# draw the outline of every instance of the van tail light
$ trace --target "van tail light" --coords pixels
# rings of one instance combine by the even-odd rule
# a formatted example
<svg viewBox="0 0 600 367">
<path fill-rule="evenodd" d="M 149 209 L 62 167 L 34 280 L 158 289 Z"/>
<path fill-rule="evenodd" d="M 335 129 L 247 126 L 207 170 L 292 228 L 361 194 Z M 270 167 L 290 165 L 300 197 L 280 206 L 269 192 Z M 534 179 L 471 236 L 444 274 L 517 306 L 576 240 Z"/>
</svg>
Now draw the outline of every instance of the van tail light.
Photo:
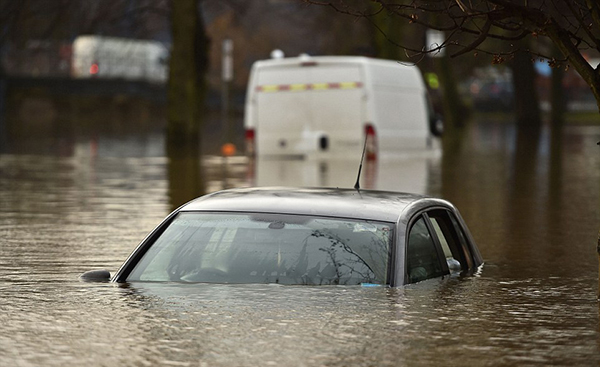
<svg viewBox="0 0 600 367">
<path fill-rule="evenodd" d="M 365 155 L 367 160 L 375 160 L 377 157 L 377 138 L 376 133 L 374 127 L 370 124 L 365 124 L 365 134 L 366 142 Z"/>
<path fill-rule="evenodd" d="M 255 146 L 256 142 L 255 141 L 255 130 L 251 128 L 250 129 L 246 129 L 245 134 L 246 152 L 247 156 L 254 156 L 255 154 Z"/>
<path fill-rule="evenodd" d="M 94 63 L 90 66 L 89 70 L 89 74 L 92 76 L 93 76 L 97 75 L 99 71 L 99 67 L 98 63 Z"/>
</svg>

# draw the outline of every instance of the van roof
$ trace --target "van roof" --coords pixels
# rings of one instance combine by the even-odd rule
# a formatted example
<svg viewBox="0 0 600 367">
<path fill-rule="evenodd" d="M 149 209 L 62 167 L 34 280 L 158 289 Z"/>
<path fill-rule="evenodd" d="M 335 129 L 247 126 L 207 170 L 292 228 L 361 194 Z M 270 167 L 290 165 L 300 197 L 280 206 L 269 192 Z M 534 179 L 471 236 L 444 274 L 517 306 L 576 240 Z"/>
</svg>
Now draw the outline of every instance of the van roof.
<svg viewBox="0 0 600 367">
<path fill-rule="evenodd" d="M 414 89 L 418 91 L 423 91 L 425 87 L 419 68 L 413 64 L 401 63 L 398 61 L 377 59 L 357 56 L 317 56 L 313 57 L 304 55 L 299 57 L 263 60 L 255 62 L 252 68 L 252 73 L 256 75 L 261 75 L 272 72 L 279 73 L 286 70 L 292 70 L 300 68 L 304 66 L 321 66 L 336 67 L 351 66 L 363 69 L 365 71 L 361 79 L 368 85 L 380 85 Z M 255 84 L 258 83 L 258 78 L 254 77 L 248 85 L 250 96 L 254 91 Z M 298 80 L 295 83 L 302 83 L 306 77 L 295 76 Z M 269 84 L 278 84 L 270 79 Z M 281 75 L 277 74 L 274 79 L 277 80 Z"/>
<path fill-rule="evenodd" d="M 291 66 L 314 63 L 319 64 L 352 64 L 375 65 L 397 67 L 413 67 L 415 64 L 390 60 L 377 59 L 360 56 L 316 56 L 301 55 L 301 56 L 288 58 L 260 60 L 254 63 L 254 67 L 259 68 L 264 68 L 280 66 Z"/>
</svg>

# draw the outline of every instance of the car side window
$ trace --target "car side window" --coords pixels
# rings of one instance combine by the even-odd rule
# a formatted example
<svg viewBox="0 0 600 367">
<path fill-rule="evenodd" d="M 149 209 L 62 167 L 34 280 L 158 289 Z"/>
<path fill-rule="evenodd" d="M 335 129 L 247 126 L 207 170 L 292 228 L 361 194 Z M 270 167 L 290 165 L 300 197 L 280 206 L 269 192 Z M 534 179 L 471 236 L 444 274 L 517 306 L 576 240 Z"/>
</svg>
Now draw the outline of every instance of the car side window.
<svg viewBox="0 0 600 367">
<path fill-rule="evenodd" d="M 443 275 L 443 272 L 437 248 L 432 236 L 428 229 L 423 216 L 421 216 L 411 227 L 408 238 L 407 253 L 407 272 L 409 283 L 413 283 Z"/>
<path fill-rule="evenodd" d="M 462 271 L 462 267 L 461 262 L 456 258 L 460 258 L 457 253 L 450 248 L 449 239 L 444 233 L 441 227 L 445 224 L 438 219 L 440 218 L 430 217 L 432 225 L 440 243 L 442 249 L 450 272 L 453 273 Z"/>
<path fill-rule="evenodd" d="M 458 223 L 453 214 L 445 210 L 432 210 L 427 213 L 438 238 L 446 259 L 450 272 L 458 272 L 472 268 L 472 259 L 466 241 Z"/>
</svg>

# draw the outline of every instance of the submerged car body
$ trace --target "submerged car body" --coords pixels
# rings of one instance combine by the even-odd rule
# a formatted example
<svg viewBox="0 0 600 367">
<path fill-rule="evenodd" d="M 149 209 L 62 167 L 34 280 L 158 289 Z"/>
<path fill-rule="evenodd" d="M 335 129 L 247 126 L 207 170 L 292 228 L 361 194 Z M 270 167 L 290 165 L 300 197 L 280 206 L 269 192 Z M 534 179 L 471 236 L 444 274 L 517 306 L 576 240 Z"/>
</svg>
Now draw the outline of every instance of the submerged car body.
<svg viewBox="0 0 600 367">
<path fill-rule="evenodd" d="M 397 286 L 456 273 L 474 272 L 482 263 L 482 258 L 464 222 L 456 208 L 447 201 L 418 195 L 392 192 L 345 189 L 264 188 L 245 188 L 222 191 L 200 197 L 175 210 L 142 241 L 112 278 L 114 282 L 161 281 L 224 283 L 265 283 L 323 285 L 382 285 Z"/>
</svg>

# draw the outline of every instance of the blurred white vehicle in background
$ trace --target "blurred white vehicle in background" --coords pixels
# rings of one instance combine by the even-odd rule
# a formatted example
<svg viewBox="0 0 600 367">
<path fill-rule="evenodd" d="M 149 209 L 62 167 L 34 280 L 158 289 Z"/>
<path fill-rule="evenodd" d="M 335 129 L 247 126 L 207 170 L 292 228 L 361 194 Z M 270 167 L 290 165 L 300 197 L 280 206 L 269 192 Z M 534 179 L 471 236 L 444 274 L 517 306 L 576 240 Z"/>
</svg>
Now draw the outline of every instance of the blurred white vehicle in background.
<svg viewBox="0 0 600 367">
<path fill-rule="evenodd" d="M 441 121 L 432 113 L 426 89 L 419 68 L 398 62 L 360 57 L 338 57 L 334 56 L 312 57 L 303 55 L 293 58 L 282 58 L 255 62 L 252 68 L 248 88 L 244 120 L 248 153 L 257 155 L 292 156 L 322 155 L 332 157 L 359 156 L 366 138 L 367 150 L 366 159 L 389 153 L 429 150 L 436 146 L 434 137 L 441 134 Z"/>
<path fill-rule="evenodd" d="M 96 36 L 80 36 L 73 42 L 72 63 L 71 73 L 74 78 L 89 78 L 120 79 L 146 81 L 158 83 L 163 83 L 167 80 L 169 51 L 162 43 L 154 41 Z"/>
</svg>

